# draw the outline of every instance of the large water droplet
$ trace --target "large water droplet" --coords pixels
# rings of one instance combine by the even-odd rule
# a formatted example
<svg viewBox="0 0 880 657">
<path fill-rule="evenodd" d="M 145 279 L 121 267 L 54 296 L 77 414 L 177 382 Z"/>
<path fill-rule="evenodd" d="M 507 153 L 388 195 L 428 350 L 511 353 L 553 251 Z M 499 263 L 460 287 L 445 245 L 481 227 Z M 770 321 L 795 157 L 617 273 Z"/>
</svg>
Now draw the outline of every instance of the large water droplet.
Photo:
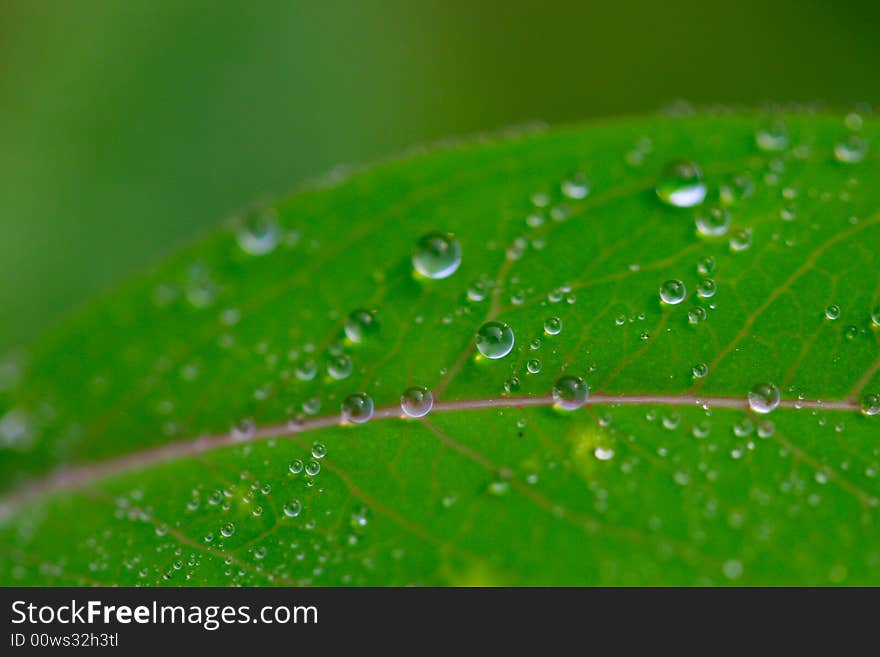
<svg viewBox="0 0 880 657">
<path fill-rule="evenodd" d="M 343 419 L 348 422 L 357 423 L 364 423 L 371 419 L 374 411 L 374 405 L 370 396 L 363 392 L 358 392 L 352 394 L 345 398 L 341 405 L 341 411 Z"/>
<path fill-rule="evenodd" d="M 706 237 L 716 237 L 724 235 L 728 230 L 731 224 L 731 217 L 729 212 L 726 208 L 712 207 L 705 211 L 698 214 L 695 219 L 695 224 L 699 234 Z"/>
<path fill-rule="evenodd" d="M 685 285 L 682 281 L 675 279 L 671 279 L 664 282 L 659 289 L 659 295 L 661 299 L 665 304 L 676 305 L 682 302 L 686 297 L 687 293 Z"/>
<path fill-rule="evenodd" d="M 476 346 L 480 353 L 485 357 L 491 359 L 499 359 L 509 354 L 513 348 L 515 339 L 513 331 L 510 326 L 505 323 L 497 321 L 489 321 L 482 325 L 478 331 L 476 337 Z"/>
<path fill-rule="evenodd" d="M 432 408 L 434 400 L 433 395 L 428 388 L 421 386 L 414 386 L 409 388 L 402 394 L 400 399 L 401 409 L 406 416 L 414 418 L 419 418 L 428 414 Z"/>
<path fill-rule="evenodd" d="M 426 277 L 433 279 L 443 279 L 452 275 L 460 266 L 462 257 L 460 243 L 449 233 L 433 232 L 422 237 L 416 242 L 412 257 L 412 262 L 416 271 Z"/>
<path fill-rule="evenodd" d="M 660 181 L 656 188 L 656 194 L 663 202 L 676 207 L 692 207 L 702 203 L 705 198 L 707 191 L 699 166 L 694 162 L 686 160 L 678 160 L 668 164 L 665 168 Z"/>
<path fill-rule="evenodd" d="M 345 335 L 353 342 L 360 343 L 367 337 L 376 333 L 378 329 L 378 321 L 374 311 L 362 309 L 356 309 L 349 314 L 344 327 Z"/>
<path fill-rule="evenodd" d="M 750 407 L 755 413 L 764 414 L 770 413 L 778 407 L 781 397 L 779 388 L 771 383 L 762 383 L 754 386 L 748 393 L 748 402 Z"/>
<path fill-rule="evenodd" d="M 241 220 L 236 236 L 239 247 L 247 254 L 257 256 L 268 254 L 275 249 L 279 240 L 279 229 L 274 211 L 270 209 L 260 209 L 250 213 Z"/>
<path fill-rule="evenodd" d="M 590 389 L 588 384 L 582 377 L 569 375 L 566 375 L 559 378 L 554 385 L 552 389 L 552 394 L 554 401 L 556 407 L 566 410 L 574 410 L 583 406 L 586 402 L 589 396 Z"/>
</svg>

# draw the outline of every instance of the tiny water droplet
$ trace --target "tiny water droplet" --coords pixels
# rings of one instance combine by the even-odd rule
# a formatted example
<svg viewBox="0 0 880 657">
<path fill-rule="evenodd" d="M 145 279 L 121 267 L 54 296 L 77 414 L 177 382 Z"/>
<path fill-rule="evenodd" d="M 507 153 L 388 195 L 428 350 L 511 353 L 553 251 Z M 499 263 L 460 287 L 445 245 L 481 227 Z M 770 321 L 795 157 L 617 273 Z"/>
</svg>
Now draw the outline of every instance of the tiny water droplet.
<svg viewBox="0 0 880 657">
<path fill-rule="evenodd" d="M 353 364 L 351 358 L 345 354 L 329 359 L 327 366 L 327 372 L 333 379 L 340 380 L 344 379 L 350 376 L 353 370 Z"/>
<path fill-rule="evenodd" d="M 317 459 L 321 459 L 325 457 L 328 451 L 326 445 L 320 442 L 315 442 L 312 446 L 311 453 L 313 457 Z"/>
<path fill-rule="evenodd" d="M 546 334 L 551 335 L 556 335 L 560 333 L 562 329 L 562 320 L 558 317 L 552 317 L 547 319 L 544 323 L 544 330 Z"/>
<path fill-rule="evenodd" d="M 341 411 L 343 419 L 348 422 L 357 423 L 364 423 L 371 419 L 374 411 L 374 405 L 370 396 L 363 392 L 358 392 L 352 394 L 345 398 L 341 405 Z"/>
<path fill-rule="evenodd" d="M 513 348 L 515 339 L 513 331 L 510 326 L 505 323 L 498 321 L 489 321 L 482 325 L 478 331 L 476 337 L 476 346 L 480 353 L 485 357 L 491 359 L 499 359 L 508 355 Z"/>
<path fill-rule="evenodd" d="M 414 386 L 409 388 L 402 394 L 400 399 L 401 409 L 406 416 L 414 418 L 419 418 L 428 414 L 432 408 L 434 402 L 433 395 L 429 389 L 423 386 Z"/>
<path fill-rule="evenodd" d="M 771 383 L 762 383 L 754 386 L 748 393 L 748 400 L 750 408 L 756 413 L 761 414 L 766 414 L 771 412 L 777 408 L 780 402 L 781 397 L 779 388 Z"/>
<path fill-rule="evenodd" d="M 691 207 L 701 204 L 705 198 L 707 191 L 700 168 L 696 163 L 686 160 L 680 160 L 669 163 L 664 169 L 661 179 L 656 188 L 656 195 L 666 204 L 677 207 Z"/>
<path fill-rule="evenodd" d="M 871 320 L 872 324 L 876 327 L 880 327 L 880 305 L 872 310 L 871 316 Z"/>
<path fill-rule="evenodd" d="M 252 211 L 241 220 L 236 236 L 238 244 L 242 251 L 250 255 L 259 256 L 272 252 L 277 246 L 279 239 L 279 230 L 274 210 L 267 208 Z"/>
<path fill-rule="evenodd" d="M 491 495 L 498 497 L 506 495 L 509 491 L 510 486 L 509 482 L 505 481 L 493 481 L 488 485 L 487 490 Z"/>
<path fill-rule="evenodd" d="M 692 374 L 693 378 L 697 379 L 701 379 L 706 377 L 709 372 L 709 366 L 705 363 L 699 363 L 692 368 Z"/>
<path fill-rule="evenodd" d="M 221 527 L 220 532 L 224 537 L 231 537 L 235 532 L 235 525 L 230 522 L 225 524 Z"/>
<path fill-rule="evenodd" d="M 375 311 L 363 309 L 356 309 L 349 314 L 344 326 L 344 331 L 349 340 L 356 343 L 360 343 L 366 338 L 376 333 L 378 329 L 378 322 Z"/>
<path fill-rule="evenodd" d="M 835 304 L 833 304 L 826 307 L 825 312 L 825 317 L 829 320 L 834 321 L 838 319 L 841 314 L 841 310 L 839 306 Z"/>
<path fill-rule="evenodd" d="M 705 256 L 698 261 L 697 266 L 697 272 L 703 276 L 710 276 L 715 273 L 717 266 L 715 259 L 710 256 Z"/>
<path fill-rule="evenodd" d="M 834 151 L 835 157 L 839 163 L 852 164 L 861 162 L 866 157 L 868 150 L 868 143 L 866 138 L 854 134 L 835 144 Z"/>
<path fill-rule="evenodd" d="M 320 472 L 321 467 L 319 462 L 315 460 L 310 460 L 305 466 L 305 472 L 308 476 L 313 477 L 317 476 Z"/>
<path fill-rule="evenodd" d="M 530 359 L 527 363 L 527 368 L 528 372 L 532 374 L 536 374 L 540 372 L 542 368 L 542 362 L 538 359 Z"/>
<path fill-rule="evenodd" d="M 552 394 L 554 401 L 556 407 L 565 410 L 575 410 L 583 406 L 586 402 L 589 396 L 590 389 L 588 384 L 582 377 L 569 375 L 566 375 L 559 378 L 554 385 L 552 389 Z"/>
<path fill-rule="evenodd" d="M 430 279 L 443 279 L 449 277 L 459 268 L 462 259 L 460 243 L 450 233 L 434 232 L 423 236 L 416 243 L 412 257 L 413 266 L 418 273 Z"/>
<path fill-rule="evenodd" d="M 303 508 L 302 504 L 299 500 L 295 499 L 290 501 L 284 505 L 283 510 L 285 516 L 290 517 L 298 517 L 301 513 Z"/>
<path fill-rule="evenodd" d="M 705 237 L 718 237 L 726 234 L 731 224 L 731 217 L 730 213 L 726 208 L 712 207 L 703 212 L 698 213 L 695 218 L 695 223 L 698 233 Z"/>
<path fill-rule="evenodd" d="M 296 459 L 290 463 L 288 467 L 289 471 L 293 474 L 298 474 L 302 472 L 304 467 L 302 460 Z"/>
<path fill-rule="evenodd" d="M 684 283 L 677 279 L 671 279 L 664 282 L 659 289 L 659 294 L 663 303 L 670 305 L 676 305 L 682 302 L 686 297 L 687 291 Z"/>
<path fill-rule="evenodd" d="M 714 296 L 717 290 L 717 285 L 713 279 L 706 278 L 700 281 L 697 286 L 697 293 L 700 298 L 710 298 Z"/>
<path fill-rule="evenodd" d="M 732 234 L 729 240 L 730 247 L 732 251 L 737 252 L 745 251 L 751 247 L 752 243 L 752 232 L 750 228 L 744 228 L 736 231 Z"/>
<path fill-rule="evenodd" d="M 756 130 L 755 139 L 758 148 L 764 151 L 777 152 L 785 150 L 789 144 L 789 135 L 786 125 L 780 120 L 776 120 Z"/>
<path fill-rule="evenodd" d="M 695 325 L 700 323 L 706 320 L 707 316 L 707 312 L 705 308 L 701 306 L 696 306 L 688 311 L 688 320 L 690 324 Z"/>
<path fill-rule="evenodd" d="M 612 448 L 608 447 L 597 446 L 593 452 L 594 456 L 597 460 L 604 461 L 609 461 L 614 457 L 615 453 Z"/>
<path fill-rule="evenodd" d="M 862 413 L 867 416 L 874 416 L 880 414 L 880 394 L 876 393 L 868 393 L 863 398 L 861 408 Z"/>
<path fill-rule="evenodd" d="M 561 190 L 564 196 L 574 200 L 584 199 L 589 193 L 590 189 L 588 180 L 583 173 L 576 173 L 561 183 Z"/>
</svg>

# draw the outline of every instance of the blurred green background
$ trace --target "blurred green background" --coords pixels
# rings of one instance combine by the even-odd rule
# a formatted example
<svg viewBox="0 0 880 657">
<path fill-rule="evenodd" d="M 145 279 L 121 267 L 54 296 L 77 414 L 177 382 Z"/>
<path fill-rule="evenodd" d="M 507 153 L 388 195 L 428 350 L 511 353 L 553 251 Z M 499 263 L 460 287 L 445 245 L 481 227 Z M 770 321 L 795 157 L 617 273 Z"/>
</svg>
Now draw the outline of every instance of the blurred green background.
<svg viewBox="0 0 880 657">
<path fill-rule="evenodd" d="M 697 104 L 755 105 L 763 101 L 819 101 L 841 109 L 880 102 L 880 2 L 834 3 L 811 0 L 716 2 L 617 2 L 445 0 L 200 2 L 179 0 L 0 0 L 0 350 L 29 342 L 85 300 L 256 200 L 284 193 L 337 164 L 366 162 L 423 142 L 541 119 L 553 124 L 592 117 L 652 111 L 681 97 Z"/>
</svg>

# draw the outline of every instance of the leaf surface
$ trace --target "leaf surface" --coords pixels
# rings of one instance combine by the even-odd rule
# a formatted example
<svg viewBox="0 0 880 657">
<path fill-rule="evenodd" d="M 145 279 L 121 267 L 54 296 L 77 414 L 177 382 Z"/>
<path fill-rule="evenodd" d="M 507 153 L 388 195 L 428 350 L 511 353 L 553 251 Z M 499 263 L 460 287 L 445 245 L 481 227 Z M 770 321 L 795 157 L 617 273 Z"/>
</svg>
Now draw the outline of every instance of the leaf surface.
<svg viewBox="0 0 880 657">
<path fill-rule="evenodd" d="M 261 256 L 242 250 L 240 227 L 222 231 L 176 255 L 73 318 L 29 357 L 12 353 L 0 369 L 0 583 L 35 585 L 205 585 L 880 584 L 880 418 L 858 412 L 866 396 L 880 391 L 880 332 L 871 317 L 880 304 L 880 161 L 869 147 L 879 130 L 873 119 L 859 126 L 835 116 L 786 115 L 784 133 L 765 115 L 626 120 L 460 144 L 386 163 L 293 195 L 272 208 L 279 229 L 277 246 Z M 415 241 L 432 230 L 453 233 L 464 254 L 458 271 L 442 281 L 414 276 L 411 257 Z M 654 193 L 668 163 L 684 157 L 700 165 L 708 194 L 696 208 L 672 207 Z M 512 353 L 497 360 L 476 357 L 474 334 L 488 319 L 506 322 L 516 335 Z M 592 390 L 588 405 L 569 413 L 553 408 L 550 390 L 562 374 L 584 377 Z M 400 419 L 399 395 L 414 384 L 433 390 L 436 408 L 422 420 Z M 354 391 L 369 394 L 377 411 L 366 424 L 339 424 L 340 403 Z M 781 390 L 781 406 L 765 416 L 748 410 L 747 393 L 764 382 Z M 375 310 L 378 329 L 354 343 L 345 337 L 346 318 L 357 309 Z M 715 208 L 729 211 L 730 227 L 722 236 L 701 237 L 694 222 Z M 688 295 L 677 305 L 661 304 L 658 290 L 666 280 L 681 280 Z M 696 293 L 709 277 L 715 284 L 714 296 Z M 560 320 L 562 331 L 548 335 L 547 320 Z"/>
</svg>

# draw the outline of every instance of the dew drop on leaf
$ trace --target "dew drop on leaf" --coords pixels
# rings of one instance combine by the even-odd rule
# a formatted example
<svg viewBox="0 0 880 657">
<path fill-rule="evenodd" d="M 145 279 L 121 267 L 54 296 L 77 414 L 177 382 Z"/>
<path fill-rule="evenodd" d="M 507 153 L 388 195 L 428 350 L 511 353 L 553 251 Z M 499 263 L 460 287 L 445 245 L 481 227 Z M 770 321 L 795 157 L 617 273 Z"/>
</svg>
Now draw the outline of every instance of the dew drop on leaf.
<svg viewBox="0 0 880 657">
<path fill-rule="evenodd" d="M 761 414 L 766 414 L 771 412 L 777 408 L 780 402 L 781 397 L 779 388 L 771 383 L 762 383 L 754 386 L 748 393 L 748 400 L 750 408 L 756 413 Z"/>
<path fill-rule="evenodd" d="M 868 150 L 868 143 L 865 138 L 858 135 L 850 135 L 846 138 L 835 145 L 834 150 L 835 159 L 839 162 L 847 164 L 854 164 L 862 161 L 866 157 Z"/>
<path fill-rule="evenodd" d="M 707 191 L 706 185 L 703 181 L 701 170 L 697 164 L 688 160 L 680 160 L 669 163 L 662 173 L 661 179 L 656 188 L 656 193 L 660 200 L 669 205 L 676 207 L 691 207 L 701 204 L 705 198 Z"/>
<path fill-rule="evenodd" d="M 348 378 L 351 374 L 353 369 L 353 364 L 349 356 L 343 354 L 329 360 L 327 366 L 327 372 L 333 379 L 340 380 Z"/>
<path fill-rule="evenodd" d="M 590 191 L 589 182 L 584 173 L 576 173 L 561 183 L 561 191 L 565 197 L 575 200 L 580 200 L 586 198 Z"/>
<path fill-rule="evenodd" d="M 695 220 L 695 224 L 698 232 L 701 236 L 708 237 L 719 237 L 726 234 L 731 224 L 731 214 L 726 208 L 712 207 L 704 211 L 697 214 Z"/>
<path fill-rule="evenodd" d="M 418 418 L 425 416 L 431 411 L 434 402 L 433 395 L 429 389 L 423 386 L 413 386 L 404 391 L 400 399 L 401 410 L 407 417 Z"/>
<path fill-rule="evenodd" d="M 556 407 L 565 410 L 575 410 L 583 406 L 586 402 L 589 396 L 590 389 L 588 384 L 582 377 L 569 375 L 566 375 L 559 378 L 554 385 L 552 389 L 552 396 Z"/>
<path fill-rule="evenodd" d="M 757 145 L 760 150 L 771 152 L 779 152 L 785 150 L 789 144 L 789 134 L 785 123 L 779 120 L 776 120 L 758 129 L 755 134 L 755 140 Z"/>
<path fill-rule="evenodd" d="M 345 398 L 341 405 L 341 411 L 343 419 L 348 422 L 357 423 L 364 423 L 371 419 L 374 411 L 374 406 L 373 401 L 370 396 L 363 392 L 358 392 L 350 395 Z"/>
<path fill-rule="evenodd" d="M 562 320 L 558 317 L 552 317 L 547 319 L 544 323 L 544 330 L 546 334 L 551 335 L 556 335 L 560 333 L 562 329 Z"/>
<path fill-rule="evenodd" d="M 423 236 L 416 243 L 412 257 L 413 266 L 418 273 L 430 279 L 443 279 L 452 275 L 460 266 L 462 258 L 460 243 L 449 233 L 434 232 Z"/>
<path fill-rule="evenodd" d="M 290 501 L 284 505 L 283 510 L 285 516 L 290 517 L 298 517 L 301 513 L 303 508 L 302 504 L 299 500 L 295 499 Z"/>
<path fill-rule="evenodd" d="M 275 214 L 271 209 L 259 209 L 251 212 L 241 220 L 236 236 L 239 247 L 247 254 L 257 256 L 268 254 L 276 248 L 279 240 L 279 230 Z"/>
<path fill-rule="evenodd" d="M 542 362 L 538 359 L 530 359 L 527 363 L 527 371 L 532 374 L 536 374 L 540 372 L 542 368 Z"/>
<path fill-rule="evenodd" d="M 869 393 L 864 396 L 861 405 L 861 410 L 864 415 L 869 416 L 874 416 L 880 414 L 880 393 Z"/>
<path fill-rule="evenodd" d="M 686 297 L 687 292 L 685 285 L 681 280 L 675 279 L 671 279 L 664 282 L 659 289 L 659 295 L 662 302 L 669 305 L 676 305 L 682 302 Z"/>
<path fill-rule="evenodd" d="M 353 342 L 359 343 L 368 337 L 376 333 L 378 329 L 378 320 L 374 311 L 362 309 L 356 309 L 349 314 L 344 326 L 344 330 L 347 338 Z"/>
<path fill-rule="evenodd" d="M 828 320 L 835 321 L 840 317 L 841 311 L 840 307 L 835 304 L 827 306 L 824 312 L 825 316 Z"/>
<path fill-rule="evenodd" d="M 497 321 L 489 321 L 482 325 L 478 331 L 476 337 L 476 346 L 481 355 L 490 359 L 499 359 L 508 355 L 513 348 L 515 339 L 513 331 L 510 326 L 503 322 Z"/>
</svg>

